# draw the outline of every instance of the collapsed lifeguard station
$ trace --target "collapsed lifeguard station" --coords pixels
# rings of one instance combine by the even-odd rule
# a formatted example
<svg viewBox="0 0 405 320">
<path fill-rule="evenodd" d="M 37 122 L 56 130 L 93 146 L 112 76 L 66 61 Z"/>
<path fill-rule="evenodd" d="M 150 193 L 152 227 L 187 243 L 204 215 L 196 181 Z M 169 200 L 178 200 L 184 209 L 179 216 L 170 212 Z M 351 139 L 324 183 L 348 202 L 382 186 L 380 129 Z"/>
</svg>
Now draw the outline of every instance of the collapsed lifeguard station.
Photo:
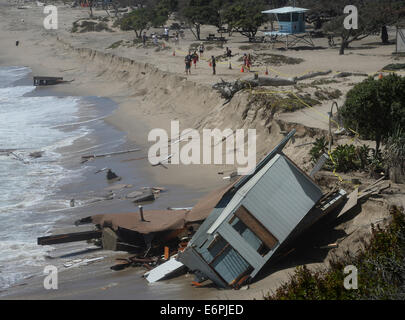
<svg viewBox="0 0 405 320">
<path fill-rule="evenodd" d="M 277 23 L 278 27 L 278 30 L 273 30 L 269 32 L 264 32 L 265 36 L 270 38 L 269 41 L 274 43 L 277 41 L 281 41 L 285 42 L 286 49 L 291 48 L 300 43 L 304 43 L 314 48 L 314 45 L 310 33 L 306 32 L 305 23 L 305 12 L 309 10 L 309 9 L 294 7 L 284 7 L 265 11 L 261 13 L 273 15 L 274 19 Z"/>
</svg>

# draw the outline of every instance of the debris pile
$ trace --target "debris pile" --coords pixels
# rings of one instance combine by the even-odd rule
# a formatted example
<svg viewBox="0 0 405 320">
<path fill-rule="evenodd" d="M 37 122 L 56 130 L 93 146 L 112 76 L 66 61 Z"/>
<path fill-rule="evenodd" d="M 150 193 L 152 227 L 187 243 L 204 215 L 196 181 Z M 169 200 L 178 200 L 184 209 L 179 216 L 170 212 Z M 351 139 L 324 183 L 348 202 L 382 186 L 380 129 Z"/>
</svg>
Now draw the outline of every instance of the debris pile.
<svg viewBox="0 0 405 320">
<path fill-rule="evenodd" d="M 169 208 L 165 210 L 145 210 L 140 205 L 137 212 L 123 213 L 97 214 L 77 220 L 75 225 L 94 224 L 95 230 L 37 238 L 39 245 L 46 245 L 77 241 L 92 240 L 106 250 L 125 251 L 130 252 L 133 256 L 117 259 L 111 270 L 121 270 L 128 267 L 144 267 L 147 271 L 145 278 L 150 282 L 154 282 L 182 272 L 187 269 L 195 274 L 194 284 L 200 286 L 205 280 L 210 280 L 219 287 L 240 288 L 254 278 L 264 265 L 271 263 L 293 251 L 292 246 L 304 233 L 308 233 L 317 223 L 326 219 L 336 219 L 356 207 L 360 200 L 389 188 L 381 178 L 359 193 L 357 189 L 349 195 L 342 189 L 324 194 L 313 178 L 305 173 L 281 151 L 296 133 L 293 129 L 257 166 L 252 174 L 240 177 L 228 185 L 212 192 L 202 198 L 193 208 Z M 126 198 L 135 202 L 153 197 L 165 188 L 145 188 L 128 194 Z M 333 243 L 321 248 L 332 249 L 338 245 Z"/>
</svg>

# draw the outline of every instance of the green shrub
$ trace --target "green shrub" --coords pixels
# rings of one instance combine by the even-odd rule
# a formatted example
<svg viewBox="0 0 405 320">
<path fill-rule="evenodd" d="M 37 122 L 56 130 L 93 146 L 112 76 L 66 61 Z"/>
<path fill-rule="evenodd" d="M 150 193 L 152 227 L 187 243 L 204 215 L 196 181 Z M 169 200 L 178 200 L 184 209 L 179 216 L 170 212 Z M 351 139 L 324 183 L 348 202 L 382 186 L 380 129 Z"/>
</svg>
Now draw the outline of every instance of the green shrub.
<svg viewBox="0 0 405 320">
<path fill-rule="evenodd" d="M 73 21 L 73 26 L 71 30 L 72 33 L 77 33 L 77 32 L 81 33 L 88 32 L 99 32 L 104 30 L 109 32 L 112 31 L 108 26 L 106 22 L 102 21 L 102 19 L 95 19 L 97 20 L 101 20 L 101 22 L 92 21 L 84 20 L 78 20 L 74 22 Z"/>
<path fill-rule="evenodd" d="M 338 145 L 337 147 L 333 148 L 325 167 L 328 170 L 335 170 L 338 172 L 346 172 L 358 170 L 370 170 L 370 166 L 373 158 L 370 158 L 370 152 L 371 150 L 368 146 L 364 145 L 357 147 L 351 144 L 347 144 L 343 145 Z M 311 161 L 315 164 L 318 160 L 322 154 L 327 153 L 328 143 L 325 137 L 321 137 L 316 139 L 312 147 L 309 152 L 311 157 Z"/>
<path fill-rule="evenodd" d="M 335 148 L 331 153 L 331 158 L 332 166 L 336 171 L 341 172 L 346 172 L 356 170 L 360 167 L 359 158 L 358 160 L 356 149 L 354 145 L 344 144 L 346 145 L 340 145 Z"/>
<path fill-rule="evenodd" d="M 385 141 L 393 132 L 395 127 L 405 127 L 405 78 L 392 74 L 379 80 L 375 80 L 371 77 L 356 85 L 348 92 L 345 103 L 339 110 L 340 115 L 344 122 L 345 127 L 357 131 L 364 139 L 373 139 L 376 143 L 376 149 L 379 150 L 380 143 Z"/>
<path fill-rule="evenodd" d="M 393 208 L 390 212 L 393 219 L 385 229 L 372 226 L 372 235 L 369 242 L 362 240 L 364 248 L 355 255 L 349 252 L 345 253 L 343 257 L 331 259 L 329 269 L 321 271 L 311 271 L 305 266 L 297 267 L 294 274 L 290 280 L 277 289 L 275 293 L 270 293 L 263 298 L 270 300 L 339 300 L 390 299 L 405 299 L 405 213 L 397 208 Z M 344 285 L 344 267 L 352 264 L 358 271 L 358 290 L 345 290 Z"/>
<path fill-rule="evenodd" d="M 313 146 L 310 150 L 311 161 L 315 164 L 321 156 L 325 153 L 327 153 L 328 146 L 328 142 L 327 142 L 325 137 L 323 136 L 320 138 L 316 138 L 315 143 L 314 141 Z"/>
<path fill-rule="evenodd" d="M 389 64 L 384 67 L 383 66 L 383 70 L 389 70 L 389 71 L 405 69 L 405 64 Z"/>
</svg>

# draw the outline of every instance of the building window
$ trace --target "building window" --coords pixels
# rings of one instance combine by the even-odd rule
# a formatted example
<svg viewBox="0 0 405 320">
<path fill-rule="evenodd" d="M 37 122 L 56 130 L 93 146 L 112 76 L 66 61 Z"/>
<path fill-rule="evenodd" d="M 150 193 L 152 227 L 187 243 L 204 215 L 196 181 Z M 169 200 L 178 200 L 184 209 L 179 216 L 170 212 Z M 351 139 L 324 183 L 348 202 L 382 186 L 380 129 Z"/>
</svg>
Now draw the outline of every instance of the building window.
<svg viewBox="0 0 405 320">
<path fill-rule="evenodd" d="M 234 229 L 261 255 L 264 256 L 278 244 L 277 238 L 273 235 L 251 214 L 245 207 L 241 206 L 236 211 L 234 215 L 229 222 Z"/>
</svg>

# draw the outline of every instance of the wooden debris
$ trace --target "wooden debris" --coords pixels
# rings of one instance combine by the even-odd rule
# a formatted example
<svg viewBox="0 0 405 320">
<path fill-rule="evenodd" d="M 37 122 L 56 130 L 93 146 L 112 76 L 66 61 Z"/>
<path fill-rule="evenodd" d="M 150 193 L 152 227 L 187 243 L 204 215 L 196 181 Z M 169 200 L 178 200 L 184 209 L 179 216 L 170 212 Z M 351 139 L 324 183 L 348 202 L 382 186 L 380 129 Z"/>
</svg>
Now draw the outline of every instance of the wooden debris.
<svg viewBox="0 0 405 320">
<path fill-rule="evenodd" d="M 358 199 L 358 188 L 356 188 L 353 192 L 348 195 L 348 199 L 344 206 L 340 211 L 337 216 L 337 218 L 338 218 L 344 214 L 349 211 L 357 205 Z"/>
<path fill-rule="evenodd" d="M 11 155 L 16 159 L 24 163 L 24 164 L 28 164 L 30 162 L 26 160 L 17 154 L 13 152 L 10 152 L 9 155 Z"/>
<path fill-rule="evenodd" d="M 190 210 L 194 207 L 182 207 L 178 208 L 174 207 L 167 207 L 167 210 L 177 211 L 184 210 Z"/>
<path fill-rule="evenodd" d="M 132 262 L 127 260 L 128 259 L 116 259 L 117 263 L 113 266 L 109 268 L 115 271 L 117 271 L 122 270 L 128 267 L 132 264 Z"/>
<path fill-rule="evenodd" d="M 107 170 L 109 169 L 105 167 L 105 168 L 100 169 L 94 172 L 96 174 L 97 174 L 106 170 Z"/>
<path fill-rule="evenodd" d="M 106 187 L 106 188 L 103 189 L 105 190 L 112 191 L 124 189 L 128 189 L 133 187 L 133 185 L 129 184 L 117 184 L 115 185 Z"/>
<path fill-rule="evenodd" d="M 382 191 L 387 189 L 390 188 L 391 185 L 389 183 L 386 185 L 384 185 L 380 187 L 376 185 L 372 188 L 368 190 L 366 192 L 362 191 L 364 192 L 358 197 L 358 200 L 363 199 L 373 194 L 378 194 Z"/>
<path fill-rule="evenodd" d="M 108 169 L 106 176 L 107 180 L 117 180 L 121 177 L 117 176 L 114 172 L 113 173 L 111 169 Z"/>
<path fill-rule="evenodd" d="M 148 201 L 152 201 L 155 200 L 155 195 L 150 188 L 149 190 L 148 190 L 144 192 L 140 195 L 133 198 L 133 202 L 136 203 L 144 202 Z"/>
<path fill-rule="evenodd" d="M 171 154 L 164 159 L 156 164 L 152 164 L 152 166 L 158 166 L 160 165 L 167 169 L 167 167 L 163 164 L 170 159 L 172 159 L 170 158 L 174 155 L 172 154 Z"/>
<path fill-rule="evenodd" d="M 63 77 L 57 77 L 39 76 L 34 76 L 33 78 L 33 82 L 34 86 L 53 85 L 65 82 L 67 82 L 68 81 L 63 81 Z"/>
<path fill-rule="evenodd" d="M 351 72 L 341 72 L 336 74 L 332 77 L 335 78 L 340 78 L 352 76 L 361 76 L 368 77 L 368 74 L 363 73 Z"/>
<path fill-rule="evenodd" d="M 151 283 L 161 280 L 173 274 L 185 269 L 185 266 L 180 262 L 176 260 L 176 256 L 174 256 L 169 260 L 167 261 L 150 271 L 144 274 L 144 277 Z"/>
<path fill-rule="evenodd" d="M 148 159 L 148 158 L 146 155 L 145 157 L 141 157 L 137 158 L 127 159 L 121 160 L 121 162 L 126 162 L 140 160 Z"/>
<path fill-rule="evenodd" d="M 108 153 L 95 155 L 86 155 L 82 156 L 82 159 L 89 159 L 103 157 L 107 157 L 107 156 L 123 154 L 133 152 L 139 151 L 142 149 L 132 149 L 130 150 L 120 151 Z"/>
<path fill-rule="evenodd" d="M 221 82 L 214 84 L 212 88 L 220 92 L 222 97 L 228 101 L 238 92 L 245 89 L 250 89 L 259 86 L 284 86 L 293 85 L 297 82 L 293 79 L 290 79 L 278 77 L 272 78 L 273 77 L 263 76 L 265 77 L 250 78 L 252 77 L 247 78 L 239 79 L 233 82 L 227 82 L 222 79 L 221 78 Z"/>
<path fill-rule="evenodd" d="M 338 243 L 332 243 L 327 245 L 321 246 L 320 245 L 319 249 L 329 249 L 338 248 Z"/>
<path fill-rule="evenodd" d="M 333 71 L 331 70 L 326 70 L 328 71 L 314 72 L 308 73 L 300 77 L 296 77 L 295 80 L 298 81 L 304 80 L 306 79 L 313 78 L 318 76 L 322 76 L 330 74 Z"/>
<path fill-rule="evenodd" d="M 33 158 L 38 158 L 42 157 L 42 156 L 44 152 L 42 151 L 36 151 L 29 154 L 29 156 Z"/>
<path fill-rule="evenodd" d="M 126 195 L 127 198 L 136 198 L 143 195 L 144 193 L 141 191 L 134 191 Z"/>
<path fill-rule="evenodd" d="M 80 241 L 95 239 L 98 239 L 102 237 L 102 231 L 100 230 L 97 230 L 93 231 L 89 231 L 73 233 L 63 234 L 54 235 L 50 236 L 40 237 L 37 240 L 37 244 L 40 245 L 48 245 L 64 243 Z"/>
</svg>

